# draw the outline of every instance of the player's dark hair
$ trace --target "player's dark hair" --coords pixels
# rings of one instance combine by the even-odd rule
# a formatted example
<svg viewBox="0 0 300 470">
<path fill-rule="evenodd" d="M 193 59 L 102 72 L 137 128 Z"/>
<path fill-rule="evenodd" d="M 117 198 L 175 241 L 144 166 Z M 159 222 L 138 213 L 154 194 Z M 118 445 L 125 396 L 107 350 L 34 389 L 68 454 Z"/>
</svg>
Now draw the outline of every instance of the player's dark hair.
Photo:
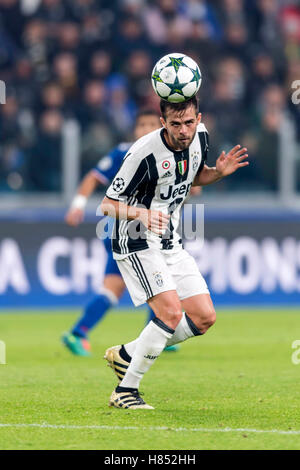
<svg viewBox="0 0 300 470">
<path fill-rule="evenodd" d="M 178 112 L 184 112 L 188 107 L 193 106 L 194 106 L 197 114 L 198 110 L 198 101 L 196 96 L 195 96 L 190 99 L 183 102 L 177 103 L 172 103 L 162 99 L 160 101 L 160 106 L 161 114 L 164 119 L 166 119 L 167 110 L 170 109 L 174 110 Z"/>
</svg>

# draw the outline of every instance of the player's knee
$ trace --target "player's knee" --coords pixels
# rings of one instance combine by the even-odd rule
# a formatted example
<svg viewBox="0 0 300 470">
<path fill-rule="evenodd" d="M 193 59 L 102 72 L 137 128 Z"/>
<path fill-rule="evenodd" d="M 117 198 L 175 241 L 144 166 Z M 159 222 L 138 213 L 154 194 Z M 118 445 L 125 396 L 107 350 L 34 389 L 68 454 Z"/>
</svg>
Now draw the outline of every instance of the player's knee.
<svg viewBox="0 0 300 470">
<path fill-rule="evenodd" d="M 175 328 L 178 325 L 182 318 L 182 316 L 183 314 L 181 309 L 174 311 L 173 314 L 173 320 L 176 325 Z"/>
<path fill-rule="evenodd" d="M 170 328 L 175 329 L 182 317 L 182 313 L 181 308 L 175 305 L 169 304 L 167 305 L 166 305 L 162 308 L 160 313 L 162 321 L 167 324 Z"/>
</svg>

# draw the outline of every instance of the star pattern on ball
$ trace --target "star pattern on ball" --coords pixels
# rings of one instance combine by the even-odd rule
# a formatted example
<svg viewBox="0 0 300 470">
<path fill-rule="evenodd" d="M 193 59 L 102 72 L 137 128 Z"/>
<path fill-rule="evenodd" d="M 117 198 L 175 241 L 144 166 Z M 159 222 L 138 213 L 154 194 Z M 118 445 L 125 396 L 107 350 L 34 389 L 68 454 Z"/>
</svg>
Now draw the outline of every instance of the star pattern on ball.
<svg viewBox="0 0 300 470">
<path fill-rule="evenodd" d="M 186 85 L 186 83 L 180 83 L 177 76 L 176 77 L 174 84 L 172 86 L 172 94 L 176 93 L 183 96 L 184 98 L 184 94 L 182 90 Z"/>
<path fill-rule="evenodd" d="M 171 64 L 174 68 L 177 74 L 180 66 L 186 67 L 186 64 L 183 63 L 184 56 L 179 58 L 170 57 Z"/>
<path fill-rule="evenodd" d="M 193 79 L 189 81 L 191 82 L 197 81 L 202 77 L 197 69 L 194 70 L 190 68 L 184 63 L 181 61 L 185 58 L 184 57 L 178 58 L 170 57 L 170 61 L 171 61 L 170 65 L 172 65 L 177 73 L 179 69 L 179 67 L 188 67 L 191 71 L 193 74 Z M 171 86 L 172 86 L 172 94 L 176 93 L 184 97 L 186 97 L 185 96 L 182 90 L 186 85 L 188 83 L 180 83 L 177 74 L 174 84 L 172 84 L 166 83 Z M 159 81 L 163 81 L 160 78 Z"/>
<path fill-rule="evenodd" d="M 154 74 L 153 72 L 152 79 L 154 80 L 158 82 L 164 83 L 163 82 L 163 81 L 160 77 L 159 73 L 158 73 L 156 70 Z"/>
<path fill-rule="evenodd" d="M 192 70 L 194 69 L 191 69 L 193 73 L 194 77 L 192 80 L 193 81 L 199 81 L 201 79 L 201 75 L 198 69 Z"/>
<path fill-rule="evenodd" d="M 177 75 L 173 86 L 172 92 L 180 95 L 185 96 L 182 90 L 186 85 L 186 83 L 180 83 L 178 78 Z M 191 82 L 197 81 L 200 79 L 200 75 L 198 71 L 190 69 L 193 73 L 194 76 L 192 80 L 189 81 Z"/>
</svg>

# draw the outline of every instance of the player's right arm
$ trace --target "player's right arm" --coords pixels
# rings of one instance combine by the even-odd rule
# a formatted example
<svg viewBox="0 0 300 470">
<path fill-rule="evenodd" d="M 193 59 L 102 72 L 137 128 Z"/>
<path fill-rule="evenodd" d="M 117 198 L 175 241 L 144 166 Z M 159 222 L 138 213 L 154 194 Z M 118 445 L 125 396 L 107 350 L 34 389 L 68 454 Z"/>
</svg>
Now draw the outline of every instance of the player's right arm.
<svg viewBox="0 0 300 470">
<path fill-rule="evenodd" d="M 106 195 L 101 204 L 101 209 L 103 214 L 114 218 L 132 220 L 137 219 L 148 229 L 159 235 L 164 233 L 167 227 L 169 220 L 169 215 L 159 211 L 147 209 L 146 207 L 138 207 L 132 204 L 133 200 L 133 195 L 136 195 L 140 190 L 143 191 L 142 187 L 151 180 L 150 169 L 146 158 L 137 150 L 132 146 L 123 162 L 121 167 L 108 189 Z"/>
<path fill-rule="evenodd" d="M 135 220 L 136 219 L 140 221 L 144 226 L 156 234 L 161 235 L 165 232 L 169 221 L 170 216 L 159 211 L 138 207 L 128 205 L 117 200 L 114 200 L 106 196 L 101 203 L 101 209 L 104 215 L 119 219 Z"/>
</svg>

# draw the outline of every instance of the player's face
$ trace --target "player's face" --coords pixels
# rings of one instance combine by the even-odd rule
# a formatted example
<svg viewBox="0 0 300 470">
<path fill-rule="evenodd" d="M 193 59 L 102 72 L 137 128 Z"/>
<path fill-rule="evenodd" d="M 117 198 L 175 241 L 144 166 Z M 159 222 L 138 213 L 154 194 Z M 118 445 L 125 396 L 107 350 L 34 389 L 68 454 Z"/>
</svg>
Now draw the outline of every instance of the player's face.
<svg viewBox="0 0 300 470">
<path fill-rule="evenodd" d="M 197 113 L 195 107 L 191 105 L 183 111 L 178 111 L 168 108 L 166 114 L 166 119 L 161 118 L 161 124 L 166 128 L 165 136 L 168 143 L 174 150 L 184 150 L 188 148 L 193 140 L 195 135 L 197 126 L 201 120 L 201 114 Z"/>
<path fill-rule="evenodd" d="M 135 134 L 135 138 L 136 140 L 153 131 L 161 127 L 160 118 L 156 115 L 145 115 L 139 117 L 136 123 L 134 134 Z"/>
</svg>

